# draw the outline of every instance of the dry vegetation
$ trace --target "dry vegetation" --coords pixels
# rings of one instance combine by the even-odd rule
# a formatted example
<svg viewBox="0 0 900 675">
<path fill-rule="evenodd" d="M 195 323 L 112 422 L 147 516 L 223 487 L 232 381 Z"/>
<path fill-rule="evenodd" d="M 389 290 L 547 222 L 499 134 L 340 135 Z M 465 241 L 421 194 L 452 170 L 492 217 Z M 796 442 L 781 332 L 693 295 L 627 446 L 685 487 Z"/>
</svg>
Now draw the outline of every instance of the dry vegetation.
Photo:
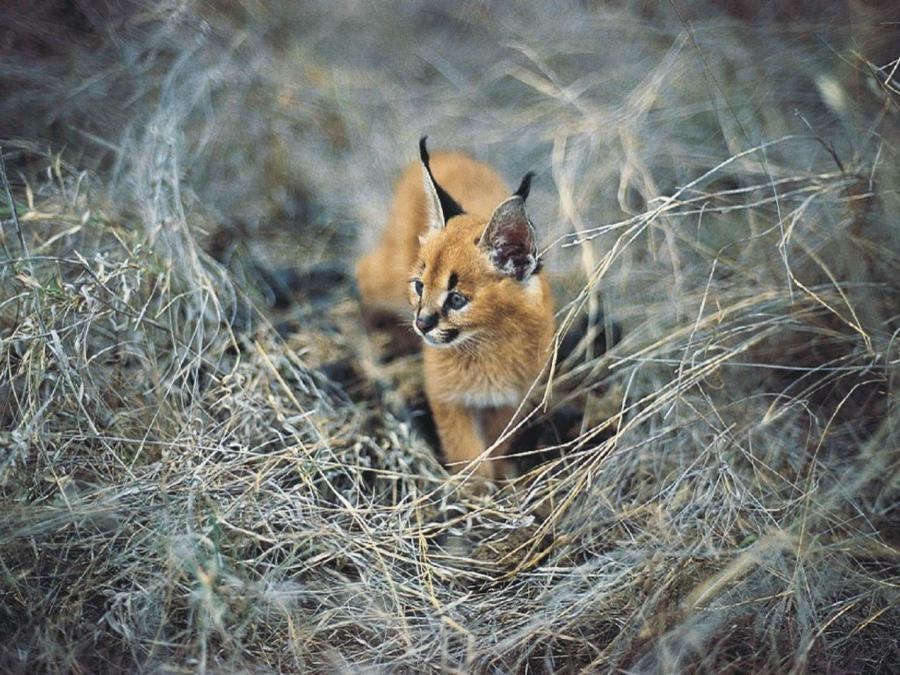
<svg viewBox="0 0 900 675">
<path fill-rule="evenodd" d="M 255 0 L 99 3 L 48 1 L 9 3 L 0 13 L 0 134 L 6 172 L 0 215 L 0 670 L 16 672 L 191 671 L 429 671 L 494 672 L 617 671 L 894 672 L 900 660 L 900 435 L 899 56 L 892 3 L 797 3 L 778 13 L 771 4 L 595 3 L 399 3 L 389 10 L 345 2 L 285 3 L 279 11 Z M 560 294 L 561 338 L 580 313 L 621 328 L 622 340 L 603 353 L 587 338 L 557 368 L 549 403 L 534 412 L 537 431 L 566 418 L 557 454 L 491 495 L 474 497 L 439 464 L 421 419 L 415 354 L 379 363 L 384 346 L 364 336 L 347 269 L 383 224 L 391 182 L 424 131 L 435 146 L 461 147 L 493 163 L 513 182 L 528 168 L 539 171 L 531 205 Z"/>
</svg>

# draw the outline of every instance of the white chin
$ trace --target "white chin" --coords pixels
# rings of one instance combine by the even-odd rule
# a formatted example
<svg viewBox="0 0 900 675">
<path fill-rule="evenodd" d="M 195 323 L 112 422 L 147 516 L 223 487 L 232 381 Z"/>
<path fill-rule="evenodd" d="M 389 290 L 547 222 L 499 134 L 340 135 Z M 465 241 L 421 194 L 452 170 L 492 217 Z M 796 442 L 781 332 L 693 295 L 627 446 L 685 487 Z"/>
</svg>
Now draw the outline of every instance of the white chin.
<svg viewBox="0 0 900 675">
<path fill-rule="evenodd" d="M 423 339 L 426 344 L 432 347 L 439 348 L 448 348 L 454 345 L 458 340 L 458 338 L 449 342 L 442 342 L 437 340 L 433 337 L 429 335 L 424 335 L 420 333 L 420 335 Z"/>
</svg>

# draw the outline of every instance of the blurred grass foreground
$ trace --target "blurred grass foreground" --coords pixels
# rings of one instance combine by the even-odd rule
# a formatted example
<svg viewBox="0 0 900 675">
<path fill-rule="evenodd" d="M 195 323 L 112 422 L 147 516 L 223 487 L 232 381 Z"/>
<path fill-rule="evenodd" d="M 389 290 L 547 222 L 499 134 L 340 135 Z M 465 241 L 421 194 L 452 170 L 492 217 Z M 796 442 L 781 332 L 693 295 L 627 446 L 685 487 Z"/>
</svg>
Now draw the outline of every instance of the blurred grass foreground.
<svg viewBox="0 0 900 675">
<path fill-rule="evenodd" d="M 44 672 L 897 672 L 900 616 L 900 199 L 900 56 L 896 7 L 889 2 L 449 2 L 423 3 L 13 0 L 0 8 L 0 139 L 5 169 L 0 204 L 0 672 Z M 489 162 L 513 183 L 529 168 L 538 172 L 530 205 L 558 296 L 559 339 L 570 346 L 518 446 L 524 476 L 478 497 L 442 466 L 429 437 L 416 352 L 390 355 L 391 342 L 363 328 L 349 270 L 384 226 L 392 183 L 425 132 L 434 148 L 460 148 Z"/>
</svg>

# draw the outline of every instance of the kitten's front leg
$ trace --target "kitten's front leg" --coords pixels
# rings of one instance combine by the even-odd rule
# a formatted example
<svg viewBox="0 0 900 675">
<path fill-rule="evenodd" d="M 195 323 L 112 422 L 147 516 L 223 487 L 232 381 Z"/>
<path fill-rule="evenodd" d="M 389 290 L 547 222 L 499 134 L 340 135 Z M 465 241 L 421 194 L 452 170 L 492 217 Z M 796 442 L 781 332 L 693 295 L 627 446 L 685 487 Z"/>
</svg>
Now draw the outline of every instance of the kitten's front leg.
<svg viewBox="0 0 900 675">
<path fill-rule="evenodd" d="M 505 427 L 513 413 L 513 409 L 473 409 L 459 404 L 432 402 L 432 409 L 445 457 L 451 471 L 457 473 L 464 469 L 466 465 L 481 456 L 486 448 L 493 443 Z M 491 480 L 511 475 L 512 463 L 500 458 L 505 452 L 508 441 L 503 443 L 492 452 L 492 457 L 483 459 L 475 468 L 475 474 Z"/>
<path fill-rule="evenodd" d="M 501 436 L 508 426 L 513 427 L 511 423 L 516 412 L 516 408 L 510 407 L 491 407 L 478 410 L 479 427 L 486 447 L 495 443 L 497 439 Z M 494 477 L 512 478 L 516 476 L 516 470 L 515 463 L 509 459 L 505 459 L 505 455 L 510 451 L 511 439 L 508 435 L 491 453 Z"/>
<path fill-rule="evenodd" d="M 486 447 L 480 431 L 478 421 L 465 406 L 453 403 L 433 402 L 431 405 L 443 451 L 450 470 L 454 473 L 462 471 L 466 465 L 480 456 Z M 479 463 L 475 468 L 475 473 L 485 478 L 493 479 L 495 475 L 492 462 L 486 460 Z"/>
</svg>

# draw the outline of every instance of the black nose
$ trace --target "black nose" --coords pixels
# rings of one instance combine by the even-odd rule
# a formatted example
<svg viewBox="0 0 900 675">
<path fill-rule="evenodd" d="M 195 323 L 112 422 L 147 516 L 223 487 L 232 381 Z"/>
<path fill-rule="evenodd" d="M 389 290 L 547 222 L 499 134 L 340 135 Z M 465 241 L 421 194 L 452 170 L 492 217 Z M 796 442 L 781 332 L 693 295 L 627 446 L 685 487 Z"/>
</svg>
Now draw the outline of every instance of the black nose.
<svg viewBox="0 0 900 675">
<path fill-rule="evenodd" d="M 438 322 L 438 314 L 431 314 L 429 315 L 415 317 L 415 324 L 416 328 L 423 333 L 426 333 L 436 326 Z"/>
</svg>

